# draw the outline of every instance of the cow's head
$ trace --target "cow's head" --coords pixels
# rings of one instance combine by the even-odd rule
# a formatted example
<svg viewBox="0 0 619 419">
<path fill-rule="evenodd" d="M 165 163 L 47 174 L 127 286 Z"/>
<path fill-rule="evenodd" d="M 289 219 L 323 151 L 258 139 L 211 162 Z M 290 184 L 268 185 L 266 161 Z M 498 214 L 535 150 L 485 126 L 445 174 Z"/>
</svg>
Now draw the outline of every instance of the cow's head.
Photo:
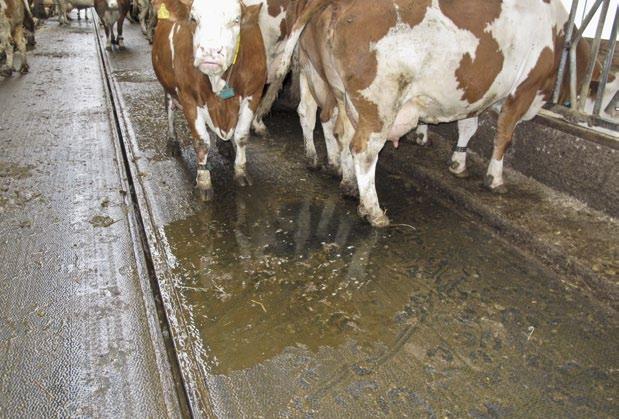
<svg viewBox="0 0 619 419">
<path fill-rule="evenodd" d="M 239 46 L 242 14 L 245 7 L 240 0 L 222 0 L 218 1 L 196 0 L 191 3 L 190 18 L 196 25 L 193 37 L 194 65 L 203 73 L 210 76 L 220 76 L 232 65 Z"/>
</svg>

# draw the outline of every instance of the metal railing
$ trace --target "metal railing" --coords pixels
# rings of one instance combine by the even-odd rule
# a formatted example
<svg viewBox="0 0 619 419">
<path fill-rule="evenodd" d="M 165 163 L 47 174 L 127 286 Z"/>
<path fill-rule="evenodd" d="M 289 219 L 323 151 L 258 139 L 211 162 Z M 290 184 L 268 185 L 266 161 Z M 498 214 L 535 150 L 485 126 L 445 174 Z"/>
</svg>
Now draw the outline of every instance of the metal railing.
<svg viewBox="0 0 619 419">
<path fill-rule="evenodd" d="M 596 0 L 582 21 L 580 28 L 576 28 L 575 23 L 577 11 L 580 0 L 573 0 L 571 7 L 566 33 L 564 49 L 561 57 L 559 70 L 552 101 L 556 105 L 552 108 L 571 120 L 578 122 L 586 122 L 591 126 L 600 126 L 615 130 L 619 128 L 616 123 L 600 117 L 604 95 L 613 61 L 616 44 L 619 19 L 619 5 L 615 11 L 607 55 L 604 60 L 603 68 L 593 108 L 592 114 L 586 113 L 585 108 L 593 75 L 600 50 L 603 29 L 607 19 L 611 0 Z M 596 30 L 591 47 L 591 55 L 580 92 L 577 91 L 577 69 L 576 52 L 578 43 L 582 38 L 585 31 L 598 11 L 600 12 Z M 570 108 L 565 108 L 559 100 L 568 63 L 569 61 L 569 82 Z M 619 92 L 610 102 L 606 110 L 611 110 L 616 107 L 619 99 Z"/>
</svg>

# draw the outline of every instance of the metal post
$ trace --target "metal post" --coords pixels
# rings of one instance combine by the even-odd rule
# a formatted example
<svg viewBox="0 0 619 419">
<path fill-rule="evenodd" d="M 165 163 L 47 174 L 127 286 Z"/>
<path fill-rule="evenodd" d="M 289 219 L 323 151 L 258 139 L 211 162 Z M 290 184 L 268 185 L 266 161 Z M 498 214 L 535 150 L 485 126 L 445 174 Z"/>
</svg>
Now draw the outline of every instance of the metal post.
<svg viewBox="0 0 619 419">
<path fill-rule="evenodd" d="M 563 82 L 565 71 L 565 69 L 572 40 L 573 33 L 574 33 L 576 13 L 579 2 L 579 0 L 573 0 L 570 12 L 566 35 L 564 43 L 564 47 L 561 58 L 559 69 L 552 100 L 556 105 L 559 99 Z"/>
<path fill-rule="evenodd" d="M 610 44 L 607 56 L 605 62 L 601 79 L 599 85 L 596 99 L 592 115 L 599 116 L 601 109 L 604 93 L 608 80 L 609 71 L 612 65 L 617 39 L 617 35 L 619 23 L 619 4 L 615 14 L 611 35 L 609 39 Z"/>
<path fill-rule="evenodd" d="M 591 53 L 590 59 L 585 78 L 582 85 L 580 95 L 580 99 L 578 103 L 577 111 L 582 112 L 587 99 L 593 74 L 599 50 L 604 25 L 610 4 L 610 0 L 605 0 L 603 3 L 602 10 L 600 15 Z"/>
</svg>

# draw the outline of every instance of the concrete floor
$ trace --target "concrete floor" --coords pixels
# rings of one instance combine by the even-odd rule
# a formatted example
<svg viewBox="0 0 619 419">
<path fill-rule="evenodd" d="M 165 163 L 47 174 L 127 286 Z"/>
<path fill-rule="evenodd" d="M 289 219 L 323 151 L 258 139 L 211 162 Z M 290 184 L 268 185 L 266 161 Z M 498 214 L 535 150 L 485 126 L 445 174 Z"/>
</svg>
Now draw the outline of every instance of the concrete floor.
<svg viewBox="0 0 619 419">
<path fill-rule="evenodd" d="M 0 315 L 0 417 L 154 417 L 175 416 L 178 405 L 169 389 L 171 380 L 156 318 L 141 251 L 132 237 L 133 221 L 132 206 L 127 200 L 127 187 L 114 143 L 92 25 L 74 23 L 68 28 L 60 28 L 51 20 L 37 32 L 38 46 L 30 55 L 31 73 L 0 80 Z"/>
<path fill-rule="evenodd" d="M 115 97 L 139 210 L 192 411 L 195 416 L 248 417 L 617 417 L 618 355 L 617 311 L 551 265 L 541 263 L 453 202 L 402 164 L 432 154 L 432 148 L 415 153 L 405 149 L 398 164 L 396 154 L 389 151 L 378 174 L 379 195 L 395 226 L 376 232 L 356 217 L 355 203 L 341 198 L 336 181 L 325 174 L 304 169 L 300 127 L 294 114 L 276 111 L 268 121 L 271 137 L 251 141 L 247 163 L 255 186 L 244 190 L 233 184 L 231 162 L 216 152 L 212 155 L 216 201 L 207 205 L 197 202 L 193 193 L 194 162 L 190 146 L 177 158 L 167 147 L 162 90 L 151 71 L 149 47 L 135 24 L 125 26 L 126 51 L 109 52 Z M 136 243 L 133 214 L 108 115 L 91 25 L 74 23 L 67 30 L 48 23 L 41 32 L 30 75 L 0 81 L 0 122 L 0 228 L 7 240 L 0 249 L 0 275 L 8 276 L 0 285 L 0 344 L 7 347 L 0 359 L 0 416 L 18 412 L 30 417 L 52 412 L 55 416 L 136 417 L 177 416 L 178 408 L 143 272 L 140 248 Z M 519 200 L 544 201 L 527 188 L 515 187 Z M 512 209 L 509 197 L 498 201 L 487 197 L 476 201 Z M 179 115 L 179 138 L 189 139 Z M 467 195 L 482 193 L 468 181 Z"/>
</svg>

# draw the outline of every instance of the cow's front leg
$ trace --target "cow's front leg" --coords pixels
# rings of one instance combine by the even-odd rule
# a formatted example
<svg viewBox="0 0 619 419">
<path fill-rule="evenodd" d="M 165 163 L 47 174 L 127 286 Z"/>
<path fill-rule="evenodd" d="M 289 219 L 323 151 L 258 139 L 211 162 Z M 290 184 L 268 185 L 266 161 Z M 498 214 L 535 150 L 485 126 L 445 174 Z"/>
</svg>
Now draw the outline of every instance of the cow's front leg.
<svg viewBox="0 0 619 419">
<path fill-rule="evenodd" d="M 327 172 L 335 176 L 342 176 L 341 156 L 341 152 L 339 144 L 335 134 L 335 126 L 337 119 L 337 112 L 334 111 L 330 119 L 322 123 L 327 153 L 327 158 L 328 162 L 326 168 Z"/>
<path fill-rule="evenodd" d="M 317 103 L 310 90 L 307 78 L 304 72 L 301 72 L 300 77 L 300 103 L 297 109 L 303 131 L 306 166 L 311 169 L 316 169 L 319 167 L 317 154 L 314 142 L 314 131 L 316 123 L 316 114 L 318 107 Z"/>
<path fill-rule="evenodd" d="M 104 24 L 104 28 L 106 39 L 106 50 L 111 52 L 112 48 L 113 38 L 113 33 L 110 28 L 108 24 Z"/>
<path fill-rule="evenodd" d="M 175 125 L 175 111 L 176 107 L 173 99 L 170 95 L 166 93 L 165 96 L 166 111 L 167 113 L 168 127 L 167 144 L 168 150 L 173 156 L 178 155 L 179 147 Z"/>
<path fill-rule="evenodd" d="M 81 20 L 81 16 L 80 14 L 81 10 L 79 9 L 77 9 L 77 20 L 79 21 Z"/>
<path fill-rule="evenodd" d="M 385 213 L 380 207 L 375 184 L 375 175 L 379 152 L 381 151 L 386 141 L 380 134 L 370 134 L 369 140 L 365 149 L 358 149 L 361 147 L 354 147 L 353 151 L 355 171 L 359 189 L 360 203 L 358 208 L 358 212 L 361 217 L 367 219 L 373 227 L 383 228 L 389 225 L 389 220 Z M 353 144 L 357 145 L 363 143 L 358 139 L 353 139 Z M 355 136 L 365 135 L 362 130 L 358 130 Z"/>
<path fill-rule="evenodd" d="M 466 163 L 468 144 L 470 140 L 477 130 L 478 126 L 478 118 L 475 117 L 470 118 L 458 121 L 458 131 L 459 135 L 457 144 L 452 155 L 449 165 L 449 171 L 455 176 L 459 178 L 465 178 L 469 177 L 469 171 L 467 170 Z"/>
<path fill-rule="evenodd" d="M 339 115 L 341 115 L 341 120 L 343 131 L 339 139 L 340 156 L 342 175 L 342 179 L 340 184 L 340 188 L 344 196 L 354 198 L 356 198 L 359 194 L 355 171 L 353 156 L 350 149 L 353 136 L 355 133 L 354 129 L 345 112 L 341 106 L 339 109 Z"/>
<path fill-rule="evenodd" d="M 247 174 L 246 161 L 246 147 L 250 134 L 254 113 L 251 107 L 252 97 L 242 99 L 239 113 L 239 117 L 233 139 L 236 153 L 234 166 L 235 176 L 235 181 L 242 187 L 253 185 L 251 179 Z"/>
<path fill-rule="evenodd" d="M 3 29 L 0 27 L 0 53 L 4 52 L 6 57 L 6 61 L 4 65 L 0 69 L 0 75 L 6 77 L 10 77 L 14 70 L 13 65 L 13 47 L 9 40 L 9 33 L 3 33 Z"/>
<path fill-rule="evenodd" d="M 19 25 L 15 30 L 15 34 L 14 37 L 17 48 L 20 53 L 21 58 L 20 73 L 24 74 L 29 72 L 29 66 L 27 60 L 27 41 L 25 35 L 23 26 Z"/>
<path fill-rule="evenodd" d="M 206 128 L 206 119 L 203 112 L 208 112 L 195 106 L 191 106 L 181 103 L 192 134 L 193 144 L 195 150 L 197 161 L 196 190 L 200 199 L 204 201 L 210 201 L 213 197 L 213 190 L 210 170 L 207 163 L 208 153 L 210 146 L 210 137 Z"/>
<path fill-rule="evenodd" d="M 123 27 L 125 16 L 126 15 L 121 13 L 121 14 L 117 21 L 117 40 L 118 48 L 122 50 L 123 49 L 125 49 L 123 34 Z"/>
</svg>

